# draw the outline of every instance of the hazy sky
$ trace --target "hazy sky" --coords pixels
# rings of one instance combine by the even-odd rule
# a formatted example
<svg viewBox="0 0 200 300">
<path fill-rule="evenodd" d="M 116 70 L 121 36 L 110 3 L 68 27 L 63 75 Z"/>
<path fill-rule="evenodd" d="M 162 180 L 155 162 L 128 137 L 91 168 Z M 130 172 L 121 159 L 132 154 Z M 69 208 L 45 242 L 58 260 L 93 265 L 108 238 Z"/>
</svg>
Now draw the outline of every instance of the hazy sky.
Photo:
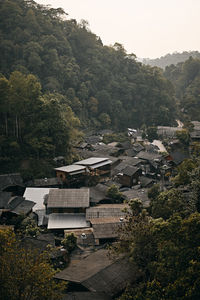
<svg viewBox="0 0 200 300">
<path fill-rule="evenodd" d="M 153 58 L 159 57 L 168 53 L 196 50 L 200 51 L 200 0 L 126 0 L 122 1 L 118 0 L 34 0 L 37 2 L 45 5 L 50 4 L 53 8 L 62 7 L 68 14 L 68 19 L 74 18 L 78 21 L 84 19 L 88 21 L 90 30 L 98 36 L 100 36 L 104 45 L 112 45 L 116 42 L 123 44 L 128 53 L 134 53 L 137 57 L 142 58 L 146 57 Z"/>
</svg>

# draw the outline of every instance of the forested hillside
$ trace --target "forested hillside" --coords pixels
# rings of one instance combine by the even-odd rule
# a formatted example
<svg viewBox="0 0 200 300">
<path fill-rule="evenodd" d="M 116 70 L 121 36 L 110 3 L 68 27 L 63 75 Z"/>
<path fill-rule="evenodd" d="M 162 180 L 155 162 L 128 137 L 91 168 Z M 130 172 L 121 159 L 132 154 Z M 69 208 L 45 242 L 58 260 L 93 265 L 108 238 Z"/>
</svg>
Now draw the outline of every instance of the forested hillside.
<svg viewBox="0 0 200 300">
<path fill-rule="evenodd" d="M 191 57 L 186 61 L 178 64 L 176 66 L 172 65 L 166 68 L 164 74 L 166 77 L 168 79 L 174 84 L 176 92 L 176 96 L 179 100 L 180 110 L 182 112 L 182 116 L 188 120 L 195 120 L 200 121 L 200 59 L 195 59 Z"/>
<path fill-rule="evenodd" d="M 176 114 L 176 103 L 173 86 L 162 74 L 158 68 L 152 68 L 137 62 L 134 54 L 127 54 L 122 45 L 117 43 L 113 46 L 104 46 L 99 38 L 90 31 L 85 20 L 80 23 L 68 18 L 66 13 L 61 9 L 55 9 L 40 5 L 31 0 L 1 0 L 0 5 L 0 71 L 1 75 L 0 86 L 0 114 L 1 161 L 7 162 L 13 158 L 52 158 L 57 155 L 67 156 L 70 152 L 77 127 L 80 121 L 81 128 L 112 128 L 116 130 L 122 130 L 128 127 L 139 127 L 143 125 L 168 125 L 173 124 Z"/>
<path fill-rule="evenodd" d="M 171 54 L 167 54 L 164 56 L 162 56 L 159 58 L 154 59 L 144 58 L 142 62 L 147 65 L 149 65 L 153 67 L 155 66 L 165 69 L 165 67 L 169 66 L 172 64 L 176 65 L 177 64 L 181 62 L 185 62 L 190 56 L 194 58 L 200 58 L 200 53 L 197 51 L 185 51 L 181 53 L 176 52 Z"/>
</svg>

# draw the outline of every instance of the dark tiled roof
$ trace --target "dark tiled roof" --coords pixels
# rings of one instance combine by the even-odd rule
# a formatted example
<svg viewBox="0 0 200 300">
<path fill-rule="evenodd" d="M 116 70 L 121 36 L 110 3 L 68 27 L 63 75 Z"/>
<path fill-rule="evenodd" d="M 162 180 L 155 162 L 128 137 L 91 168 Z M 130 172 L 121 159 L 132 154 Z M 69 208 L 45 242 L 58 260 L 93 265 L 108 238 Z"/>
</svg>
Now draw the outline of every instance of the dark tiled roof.
<svg viewBox="0 0 200 300">
<path fill-rule="evenodd" d="M 32 209 L 35 204 L 33 201 L 25 200 L 22 201 L 22 202 L 18 204 L 15 208 L 11 210 L 12 212 L 19 215 L 22 214 L 26 215 L 27 214 L 30 212 L 31 212 Z"/>
<path fill-rule="evenodd" d="M 14 173 L 12 174 L 6 174 L 0 175 L 0 190 L 2 190 L 8 187 L 9 186 L 23 186 L 23 181 L 20 174 L 18 173 Z"/>
<path fill-rule="evenodd" d="M 108 250 L 102 249 L 97 251 L 86 257 L 86 258 L 69 265 L 69 267 L 55 275 L 55 278 L 77 283 L 81 284 L 91 291 L 104 292 L 108 295 L 114 296 L 124 289 L 129 282 L 137 279 L 139 275 L 138 271 L 125 259 L 121 259 L 116 261 L 111 260 L 108 256 Z"/>
<path fill-rule="evenodd" d="M 12 193 L 10 192 L 1 192 L 0 190 L 0 208 L 3 209 L 8 208 L 8 203 L 12 195 Z"/>
<path fill-rule="evenodd" d="M 162 156 L 160 154 L 148 152 L 142 151 L 137 154 L 137 158 L 149 161 L 156 159 L 157 159 L 161 160 L 162 158 Z"/>
<path fill-rule="evenodd" d="M 132 176 L 140 170 L 136 167 L 127 166 L 124 170 L 123 168 L 123 171 L 122 171 L 124 175 L 131 176 Z"/>
</svg>

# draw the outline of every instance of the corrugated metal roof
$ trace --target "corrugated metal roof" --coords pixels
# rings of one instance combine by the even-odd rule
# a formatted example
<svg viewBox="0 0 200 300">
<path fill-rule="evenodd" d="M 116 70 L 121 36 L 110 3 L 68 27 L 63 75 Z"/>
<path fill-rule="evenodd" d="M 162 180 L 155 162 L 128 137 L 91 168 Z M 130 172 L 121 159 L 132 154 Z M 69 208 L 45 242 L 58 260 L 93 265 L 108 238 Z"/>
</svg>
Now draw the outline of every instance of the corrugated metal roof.
<svg viewBox="0 0 200 300">
<path fill-rule="evenodd" d="M 95 164 L 101 163 L 109 159 L 107 158 L 101 158 L 95 157 L 91 157 L 89 158 L 75 163 L 76 165 L 80 165 L 91 166 Z"/>
<path fill-rule="evenodd" d="M 33 207 L 33 211 L 44 209 L 45 209 L 44 200 L 44 196 L 49 194 L 49 192 L 50 188 L 35 188 L 29 187 L 31 188 L 26 188 L 26 189 L 23 196 L 26 200 L 30 200 L 35 202 L 37 204 Z"/>
<path fill-rule="evenodd" d="M 73 165 L 63 166 L 64 167 L 55 168 L 56 171 L 62 171 L 68 173 L 72 173 L 76 172 L 77 175 L 79 171 L 81 173 L 85 172 L 86 168 L 86 167 L 82 165 L 78 165 L 74 164 Z"/>
<path fill-rule="evenodd" d="M 95 169 L 109 164 L 112 164 L 112 161 L 110 160 L 109 160 L 95 164 L 91 166 L 91 169 Z"/>
<path fill-rule="evenodd" d="M 118 217 L 125 217 L 126 214 L 123 212 L 121 211 L 125 208 L 128 208 L 128 205 L 124 204 L 124 205 L 109 204 L 111 205 L 100 205 L 95 207 L 91 207 L 87 209 L 86 210 L 86 219 L 89 220 L 95 218 L 101 218 Z"/>
<path fill-rule="evenodd" d="M 49 215 L 48 225 L 48 229 L 62 229 L 81 228 L 85 228 L 90 227 L 89 223 L 87 222 L 86 221 L 85 214 L 77 214 L 59 213 L 54 213 Z"/>
<path fill-rule="evenodd" d="M 80 207 L 81 208 L 85 207 L 89 207 L 89 191 L 88 187 L 83 189 L 58 189 L 56 190 L 50 189 L 49 194 L 47 206 L 49 208 L 76 208 Z"/>
</svg>

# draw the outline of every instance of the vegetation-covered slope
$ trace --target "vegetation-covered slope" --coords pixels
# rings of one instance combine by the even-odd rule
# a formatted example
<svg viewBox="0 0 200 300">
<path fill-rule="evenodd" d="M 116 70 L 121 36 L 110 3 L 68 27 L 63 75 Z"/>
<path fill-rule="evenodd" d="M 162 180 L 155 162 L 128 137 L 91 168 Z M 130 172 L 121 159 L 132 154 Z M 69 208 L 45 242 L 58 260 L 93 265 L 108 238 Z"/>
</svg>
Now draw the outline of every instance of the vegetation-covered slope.
<svg viewBox="0 0 200 300">
<path fill-rule="evenodd" d="M 173 65 L 166 67 L 164 74 L 168 80 L 169 79 L 175 87 L 176 95 L 179 100 L 180 104 L 180 110 L 184 113 L 184 117 L 185 117 L 189 120 L 196 120 L 200 121 L 200 59 L 195 59 L 191 57 L 188 60 L 175 66 Z"/>
<path fill-rule="evenodd" d="M 181 53 L 176 52 L 171 54 L 166 54 L 165 56 L 161 56 L 160 58 L 153 59 L 145 58 L 143 59 L 143 63 L 149 65 L 153 67 L 155 66 L 165 69 L 165 67 L 169 66 L 172 64 L 176 65 L 177 64 L 181 62 L 185 62 L 190 56 L 194 58 L 200 58 L 200 53 L 197 51 L 188 51 L 190 52 L 185 51 Z"/>
<path fill-rule="evenodd" d="M 144 123 L 148 125 L 157 124 L 170 124 L 174 119 L 174 96 L 172 86 L 164 79 L 159 70 L 144 66 L 137 62 L 134 55 L 128 55 L 122 45 L 116 44 L 112 47 L 103 46 L 101 40 L 87 28 L 87 22 L 82 21 L 79 25 L 75 20 L 67 20 L 66 14 L 60 9 L 53 9 L 40 5 L 33 1 L 15 0 L 2 0 L 0 8 L 0 21 L 1 45 L 0 70 L 6 77 L 13 71 L 18 70 L 25 74 L 32 73 L 38 77 L 45 92 L 58 92 L 65 96 L 66 103 L 71 106 L 73 110 L 81 120 L 82 124 L 103 127 L 111 126 L 117 128 L 125 128 L 129 126 L 140 126 Z"/>
</svg>

